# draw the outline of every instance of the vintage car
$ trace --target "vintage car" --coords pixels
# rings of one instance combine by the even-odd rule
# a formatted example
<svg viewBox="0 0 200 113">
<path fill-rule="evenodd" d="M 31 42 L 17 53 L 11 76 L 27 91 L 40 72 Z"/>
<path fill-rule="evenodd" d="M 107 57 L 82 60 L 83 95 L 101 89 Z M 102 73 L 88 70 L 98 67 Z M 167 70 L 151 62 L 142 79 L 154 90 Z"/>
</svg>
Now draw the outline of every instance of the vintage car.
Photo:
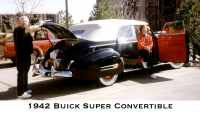
<svg viewBox="0 0 200 113">
<path fill-rule="evenodd" d="M 55 37 L 62 40 L 58 42 L 49 49 L 46 54 L 43 60 L 40 62 L 39 67 L 33 66 L 33 76 L 40 75 L 44 75 L 54 77 L 72 77 L 75 79 L 92 79 L 96 80 L 101 84 L 106 86 L 111 85 L 117 80 L 119 74 L 132 71 L 142 67 L 140 58 L 138 54 L 137 34 L 139 33 L 139 27 L 142 25 L 148 25 L 148 23 L 140 21 L 132 20 L 109 19 L 107 20 L 90 21 L 88 22 L 82 23 L 72 26 L 69 30 L 55 23 L 46 23 L 41 27 L 50 30 Z M 160 34 L 156 37 L 153 32 L 148 33 L 152 35 L 154 44 L 152 54 L 152 60 L 154 64 L 158 64 L 158 62 L 171 62 L 171 66 L 174 68 L 179 68 L 183 66 L 184 62 L 188 62 L 188 42 L 185 36 L 184 21 L 178 22 L 172 22 L 166 23 L 163 29 Z"/>
</svg>

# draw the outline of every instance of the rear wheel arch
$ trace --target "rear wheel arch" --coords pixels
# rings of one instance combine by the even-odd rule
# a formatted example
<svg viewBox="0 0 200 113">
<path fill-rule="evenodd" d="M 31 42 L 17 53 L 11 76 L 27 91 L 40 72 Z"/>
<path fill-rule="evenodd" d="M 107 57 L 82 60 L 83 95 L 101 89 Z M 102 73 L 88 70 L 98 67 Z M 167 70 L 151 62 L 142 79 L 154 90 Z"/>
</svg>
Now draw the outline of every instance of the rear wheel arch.
<svg viewBox="0 0 200 113">
<path fill-rule="evenodd" d="M 39 57 L 43 57 L 43 51 L 42 50 L 38 48 L 34 48 L 34 49 L 37 53 L 38 58 Z"/>
</svg>

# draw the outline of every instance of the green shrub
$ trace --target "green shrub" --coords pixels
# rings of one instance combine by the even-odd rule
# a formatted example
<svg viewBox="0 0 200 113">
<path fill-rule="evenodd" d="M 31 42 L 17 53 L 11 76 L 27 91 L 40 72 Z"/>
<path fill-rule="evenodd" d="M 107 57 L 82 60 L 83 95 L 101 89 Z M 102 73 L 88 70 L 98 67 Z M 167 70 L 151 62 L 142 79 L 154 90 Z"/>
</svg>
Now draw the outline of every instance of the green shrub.
<svg viewBox="0 0 200 113">
<path fill-rule="evenodd" d="M 14 39 L 13 35 L 9 35 L 5 33 L 1 33 L 3 34 L 0 34 L 0 41 L 14 41 Z"/>
<path fill-rule="evenodd" d="M 180 8 L 179 7 L 175 13 L 175 19 L 178 20 L 184 20 L 184 21 L 186 32 L 187 35 L 188 33 L 190 46 L 191 51 L 192 51 L 190 55 L 193 57 L 193 61 L 194 60 L 196 59 L 196 55 L 199 54 L 200 56 L 200 18 L 199 20 L 200 16 L 200 4 L 199 0 L 188 0 L 188 1 L 187 5 L 184 1 L 181 5 Z"/>
<path fill-rule="evenodd" d="M 3 27 L 2 31 L 3 33 L 7 33 L 7 27 L 5 23 L 3 23 L 2 29 Z"/>
</svg>

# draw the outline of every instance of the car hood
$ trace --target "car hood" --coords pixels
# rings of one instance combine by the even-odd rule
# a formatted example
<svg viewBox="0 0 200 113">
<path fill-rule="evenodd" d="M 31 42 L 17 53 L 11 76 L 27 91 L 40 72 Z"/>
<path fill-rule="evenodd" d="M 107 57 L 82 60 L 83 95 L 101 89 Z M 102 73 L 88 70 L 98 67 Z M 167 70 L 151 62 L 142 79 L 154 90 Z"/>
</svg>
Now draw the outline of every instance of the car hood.
<svg viewBox="0 0 200 113">
<path fill-rule="evenodd" d="M 43 28 L 45 28 L 51 31 L 51 32 L 56 38 L 61 39 L 66 39 L 70 38 L 73 39 L 77 39 L 77 37 L 70 31 L 64 27 L 56 23 L 48 22 L 49 23 L 45 23 L 42 27 Z"/>
</svg>

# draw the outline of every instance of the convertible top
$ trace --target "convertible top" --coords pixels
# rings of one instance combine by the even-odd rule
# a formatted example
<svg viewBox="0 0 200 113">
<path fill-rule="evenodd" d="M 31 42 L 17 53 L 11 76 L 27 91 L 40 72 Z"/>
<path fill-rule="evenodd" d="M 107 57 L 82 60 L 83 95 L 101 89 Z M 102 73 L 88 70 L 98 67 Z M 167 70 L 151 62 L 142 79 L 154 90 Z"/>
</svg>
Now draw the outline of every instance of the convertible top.
<svg viewBox="0 0 200 113">
<path fill-rule="evenodd" d="M 122 26 L 133 25 L 148 25 L 148 23 L 146 22 L 134 20 L 130 20 L 116 19 L 107 19 L 103 20 L 99 20 L 86 22 L 74 25 L 70 27 L 70 31 L 75 34 L 78 38 L 82 38 L 87 40 L 96 41 L 101 41 L 116 40 L 116 39 L 118 35 L 119 28 Z M 81 33 L 79 32 L 84 31 Z M 78 32 L 80 33 L 77 33 Z"/>
<path fill-rule="evenodd" d="M 118 19 L 104 19 L 106 20 L 102 20 L 90 21 L 78 24 L 75 26 L 84 25 L 95 25 L 93 24 L 98 25 L 102 27 L 113 26 L 117 26 L 132 25 L 148 25 L 148 23 L 146 22 L 134 20 L 130 20 Z"/>
</svg>

